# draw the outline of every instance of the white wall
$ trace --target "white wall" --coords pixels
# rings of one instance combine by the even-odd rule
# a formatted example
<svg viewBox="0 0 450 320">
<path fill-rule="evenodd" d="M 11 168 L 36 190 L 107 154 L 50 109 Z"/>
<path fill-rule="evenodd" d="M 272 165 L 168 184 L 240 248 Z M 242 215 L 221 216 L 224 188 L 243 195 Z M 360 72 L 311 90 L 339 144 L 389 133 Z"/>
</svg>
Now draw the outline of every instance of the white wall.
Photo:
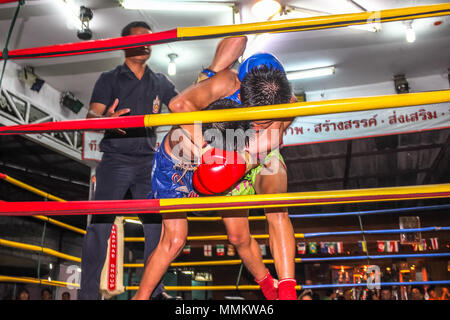
<svg viewBox="0 0 450 320">
<path fill-rule="evenodd" d="M 44 84 L 39 92 L 31 90 L 28 85 L 20 81 L 17 74 L 22 67 L 11 61 L 8 60 L 2 84 L 2 87 L 15 93 L 21 94 L 31 99 L 34 103 L 36 105 L 53 115 L 57 115 L 62 119 L 79 119 L 86 118 L 87 108 L 83 107 L 78 114 L 74 113 L 70 109 L 60 106 L 60 101 L 61 93 L 46 83 Z"/>
<path fill-rule="evenodd" d="M 335 99 L 358 97 L 385 95 L 396 94 L 393 80 L 384 82 L 358 86 L 338 88 L 332 89 L 330 90 L 306 92 L 306 101 L 315 101 Z M 407 78 L 410 88 L 410 93 L 417 92 L 443 90 L 449 89 L 449 82 L 447 74 L 438 74 L 440 75 L 435 75 L 413 78 Z"/>
</svg>

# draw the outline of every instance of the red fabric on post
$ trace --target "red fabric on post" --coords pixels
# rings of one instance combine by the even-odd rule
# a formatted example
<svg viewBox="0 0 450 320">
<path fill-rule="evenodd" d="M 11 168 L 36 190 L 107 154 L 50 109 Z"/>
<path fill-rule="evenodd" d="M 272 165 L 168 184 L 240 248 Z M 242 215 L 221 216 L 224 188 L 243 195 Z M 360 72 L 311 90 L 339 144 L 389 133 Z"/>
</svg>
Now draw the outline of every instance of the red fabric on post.
<svg viewBox="0 0 450 320">
<path fill-rule="evenodd" d="M 145 115 L 138 115 L 136 116 L 127 116 L 112 118 L 96 118 L 75 120 L 71 120 L 55 122 L 49 122 L 33 124 L 9 126 L 0 127 L 0 135 L 29 134 L 62 131 L 91 130 L 101 130 L 119 128 L 137 128 L 145 126 L 144 121 Z"/>
<path fill-rule="evenodd" d="M 18 2 L 18 0 L 0 0 L 0 4 L 9 3 L 14 2 Z"/>
<path fill-rule="evenodd" d="M 75 215 L 98 214 L 118 214 L 123 215 L 127 214 L 148 213 L 159 213 L 160 208 L 159 199 L 149 199 L 147 200 L 122 200 L 100 201 L 84 201 L 62 202 L 4 202 L 0 208 L 0 216 L 28 216 L 38 214 L 49 216 L 50 215 Z"/>
<path fill-rule="evenodd" d="M 177 29 L 173 29 L 171 30 L 148 34 L 127 36 L 123 37 L 87 41 L 72 43 L 46 46 L 31 48 L 12 50 L 8 52 L 8 59 L 14 59 L 37 58 L 43 58 L 65 56 L 76 55 L 109 51 L 119 50 L 147 45 L 171 42 L 177 40 Z"/>
</svg>

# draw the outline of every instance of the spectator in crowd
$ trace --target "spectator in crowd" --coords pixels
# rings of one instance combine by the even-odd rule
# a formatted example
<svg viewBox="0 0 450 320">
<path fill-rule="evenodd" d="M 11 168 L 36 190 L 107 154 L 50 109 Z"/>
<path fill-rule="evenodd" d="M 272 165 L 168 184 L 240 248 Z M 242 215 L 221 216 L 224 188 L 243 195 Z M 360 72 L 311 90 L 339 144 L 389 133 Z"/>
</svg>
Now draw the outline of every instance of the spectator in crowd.
<svg viewBox="0 0 450 320">
<path fill-rule="evenodd" d="M 410 300 L 424 300 L 424 294 L 420 288 L 418 287 L 413 287 L 411 290 Z"/>
<path fill-rule="evenodd" d="M 310 291 L 306 291 L 301 294 L 300 295 L 298 299 L 299 300 L 313 300 L 312 293 L 311 295 Z"/>
<path fill-rule="evenodd" d="M 344 300 L 353 300 L 352 297 L 353 294 L 352 289 L 346 289 L 343 294 Z"/>
<path fill-rule="evenodd" d="M 22 288 L 19 292 L 16 299 L 19 300 L 30 300 L 30 295 L 28 290 L 24 288 Z"/>
<path fill-rule="evenodd" d="M 41 300 L 53 300 L 52 293 L 50 289 L 46 288 L 44 288 L 41 292 Z"/>
<path fill-rule="evenodd" d="M 440 300 L 450 300 L 450 295 L 447 288 L 445 287 L 443 287 L 442 290 L 442 294 Z"/>
<path fill-rule="evenodd" d="M 391 287 L 383 287 L 381 290 L 380 296 L 380 300 L 392 300 L 392 294 Z"/>
<path fill-rule="evenodd" d="M 62 300 L 71 300 L 70 295 L 70 293 L 66 291 L 67 292 L 63 292 L 62 295 Z"/>
</svg>

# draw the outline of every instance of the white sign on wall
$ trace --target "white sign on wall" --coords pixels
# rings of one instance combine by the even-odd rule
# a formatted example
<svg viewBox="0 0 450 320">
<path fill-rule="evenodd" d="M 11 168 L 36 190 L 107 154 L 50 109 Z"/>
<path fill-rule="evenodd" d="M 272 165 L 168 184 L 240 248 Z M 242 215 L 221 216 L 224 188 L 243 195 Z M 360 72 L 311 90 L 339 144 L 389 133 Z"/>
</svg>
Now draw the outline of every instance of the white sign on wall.
<svg viewBox="0 0 450 320">
<path fill-rule="evenodd" d="M 103 154 L 100 150 L 100 143 L 103 138 L 104 134 L 99 132 L 88 131 L 84 131 L 83 134 L 83 138 L 82 159 L 84 160 L 88 160 L 101 161 L 102 156 Z"/>
<path fill-rule="evenodd" d="M 307 144 L 372 137 L 394 134 L 408 133 L 431 130 L 450 128 L 450 103 L 445 103 L 407 107 L 354 112 L 301 117 L 296 118 L 284 133 L 283 142 L 284 146 L 289 146 Z"/>
</svg>

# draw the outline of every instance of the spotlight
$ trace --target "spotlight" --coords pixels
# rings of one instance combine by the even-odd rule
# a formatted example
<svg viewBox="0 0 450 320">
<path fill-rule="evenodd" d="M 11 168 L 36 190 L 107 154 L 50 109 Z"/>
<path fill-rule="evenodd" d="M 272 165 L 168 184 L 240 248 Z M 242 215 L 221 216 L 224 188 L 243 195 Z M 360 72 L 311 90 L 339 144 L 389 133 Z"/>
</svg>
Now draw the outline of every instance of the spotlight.
<svg viewBox="0 0 450 320">
<path fill-rule="evenodd" d="M 286 73 L 288 81 L 289 80 L 293 80 L 318 77 L 332 75 L 335 73 L 335 67 L 333 66 L 327 66 L 329 67 L 324 67 L 318 68 L 299 70 L 293 71 L 289 71 Z"/>
<path fill-rule="evenodd" d="M 412 43 L 415 42 L 416 38 L 415 32 L 412 26 L 412 20 L 405 22 L 406 28 L 405 35 L 406 33 L 406 39 L 408 43 Z"/>
<path fill-rule="evenodd" d="M 409 93 L 409 85 L 404 75 L 395 75 L 394 77 L 394 81 L 395 89 L 397 94 Z"/>
<path fill-rule="evenodd" d="M 258 18 L 260 19 L 267 20 L 272 17 L 276 15 L 277 13 L 281 11 L 281 6 L 279 2 L 274 0 L 260 0 L 253 4 L 253 5 L 251 9 L 253 15 Z"/>
<path fill-rule="evenodd" d="M 45 81 L 41 79 L 34 73 L 34 69 L 28 65 L 18 72 L 18 79 L 30 86 L 30 89 L 34 91 L 39 92 L 45 82 Z"/>
<path fill-rule="evenodd" d="M 175 60 L 178 56 L 177 54 L 173 53 L 172 53 L 167 56 L 169 57 L 170 61 L 168 65 L 168 73 L 171 77 L 172 76 L 176 75 L 176 67 Z"/>
<path fill-rule="evenodd" d="M 91 9 L 83 6 L 81 6 L 80 9 L 80 13 L 79 17 L 81 21 L 81 30 L 78 30 L 77 33 L 78 38 L 82 40 L 90 40 L 92 37 L 92 32 L 89 28 L 89 22 L 93 17 L 93 13 Z"/>
<path fill-rule="evenodd" d="M 63 92 L 62 97 L 61 95 L 60 105 L 69 109 L 74 113 L 78 113 L 81 109 L 83 107 L 83 103 L 79 100 L 74 97 L 73 93 L 69 92 Z"/>
</svg>

